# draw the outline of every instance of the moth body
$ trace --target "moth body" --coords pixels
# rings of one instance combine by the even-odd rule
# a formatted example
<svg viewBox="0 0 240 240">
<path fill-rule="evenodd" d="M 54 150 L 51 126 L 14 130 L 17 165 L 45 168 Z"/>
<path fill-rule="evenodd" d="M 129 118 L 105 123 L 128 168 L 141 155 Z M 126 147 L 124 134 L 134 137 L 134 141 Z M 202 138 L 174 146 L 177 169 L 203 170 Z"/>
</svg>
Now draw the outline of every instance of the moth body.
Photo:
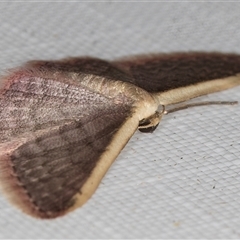
<svg viewBox="0 0 240 240">
<path fill-rule="evenodd" d="M 90 57 L 76 58 L 70 58 L 57 61 L 32 61 L 19 68 L 12 70 L 0 79 L 0 181 L 2 189 L 11 202 L 20 208 L 29 215 L 40 218 L 53 218 L 61 216 L 83 205 L 93 194 L 109 168 L 138 127 L 141 132 L 151 132 L 155 130 L 165 112 L 165 106 L 185 101 L 192 98 L 206 94 L 219 91 L 240 85 L 240 56 L 236 54 L 206 53 L 176 53 L 153 55 L 136 58 L 123 59 L 111 62 Z M 164 106 L 162 111 L 158 112 L 159 105 Z"/>
</svg>

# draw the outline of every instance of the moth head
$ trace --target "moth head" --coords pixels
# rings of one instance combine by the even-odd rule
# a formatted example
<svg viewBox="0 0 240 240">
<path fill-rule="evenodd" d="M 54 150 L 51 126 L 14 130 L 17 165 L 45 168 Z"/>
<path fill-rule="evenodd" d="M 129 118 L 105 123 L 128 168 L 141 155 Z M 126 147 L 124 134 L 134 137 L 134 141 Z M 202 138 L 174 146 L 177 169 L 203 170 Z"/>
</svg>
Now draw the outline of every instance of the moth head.
<svg viewBox="0 0 240 240">
<path fill-rule="evenodd" d="M 156 111 L 155 113 L 147 118 L 142 119 L 139 123 L 139 128 L 138 126 L 139 131 L 143 132 L 144 133 L 151 133 L 156 129 L 159 124 L 160 120 L 161 121 L 163 114 L 164 116 L 165 110 L 165 106 L 162 106 L 163 108 L 161 112 Z"/>
</svg>

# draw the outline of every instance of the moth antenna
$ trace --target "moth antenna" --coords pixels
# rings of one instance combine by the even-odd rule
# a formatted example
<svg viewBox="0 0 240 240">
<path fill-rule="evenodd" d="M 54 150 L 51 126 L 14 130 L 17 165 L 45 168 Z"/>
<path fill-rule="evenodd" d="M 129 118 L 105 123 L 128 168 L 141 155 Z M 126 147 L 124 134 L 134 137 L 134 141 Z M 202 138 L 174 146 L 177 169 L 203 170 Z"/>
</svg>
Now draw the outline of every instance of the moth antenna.
<svg viewBox="0 0 240 240">
<path fill-rule="evenodd" d="M 172 113 L 177 111 L 187 109 L 193 107 L 203 106 L 212 105 L 234 105 L 238 104 L 238 101 L 205 101 L 207 102 L 202 102 L 189 104 L 185 104 L 178 106 L 178 107 L 167 110 L 163 113 L 167 114 Z"/>
</svg>

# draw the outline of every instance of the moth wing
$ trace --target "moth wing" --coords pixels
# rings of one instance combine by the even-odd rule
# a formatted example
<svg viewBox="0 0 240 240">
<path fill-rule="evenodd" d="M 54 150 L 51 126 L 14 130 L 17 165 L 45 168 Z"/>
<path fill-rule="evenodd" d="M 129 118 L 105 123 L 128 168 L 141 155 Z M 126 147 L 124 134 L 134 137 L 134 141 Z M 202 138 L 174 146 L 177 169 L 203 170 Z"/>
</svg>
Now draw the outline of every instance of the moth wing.
<svg viewBox="0 0 240 240">
<path fill-rule="evenodd" d="M 121 150 L 138 127 L 138 122 L 130 100 L 118 99 L 103 96 L 95 91 L 78 84 L 69 84 L 64 78 L 56 80 L 48 79 L 46 69 L 31 73 L 31 70 L 26 71 L 22 69 L 5 79 L 5 87 L 1 89 L 0 102 L 0 153 L 1 181 L 3 189 L 11 200 L 24 211 L 32 216 L 44 218 L 53 218 L 64 214 L 83 204 L 93 193 L 104 175 Z M 41 77 L 45 72 L 45 78 Z"/>
<path fill-rule="evenodd" d="M 190 52 L 188 53 L 178 53 L 145 55 L 128 58 L 112 62 L 113 65 L 123 71 L 130 75 L 130 82 L 144 89 L 149 92 L 157 95 L 160 103 L 164 105 L 173 104 L 206 94 L 219 91 L 240 85 L 240 55 L 234 54 L 198 52 Z"/>
<path fill-rule="evenodd" d="M 126 143 L 135 131 L 137 126 L 132 126 L 128 118 L 128 113 L 123 113 L 113 116 L 119 119 L 114 119 L 110 116 L 101 116 L 88 123 L 74 122 L 35 133 L 35 137 L 31 134 L 23 138 L 12 139 L 12 141 L 1 144 L 0 148 L 1 180 L 5 191 L 13 202 L 27 213 L 36 217 L 47 218 L 51 218 L 59 216 L 82 205 L 93 193 L 108 169 Z"/>
<path fill-rule="evenodd" d="M 100 59 L 86 56 L 87 57 L 77 57 L 65 58 L 60 60 L 46 61 L 29 61 L 25 66 L 27 69 L 35 71 L 37 68 L 40 72 L 44 71 L 44 77 L 48 72 L 51 78 L 53 71 L 56 76 L 59 74 L 62 76 L 69 77 L 71 78 L 74 73 L 77 75 L 79 74 L 83 76 L 91 74 L 91 75 L 103 77 L 105 79 L 116 80 L 133 83 L 134 79 L 130 74 L 114 65 L 110 62 L 105 60 Z"/>
</svg>

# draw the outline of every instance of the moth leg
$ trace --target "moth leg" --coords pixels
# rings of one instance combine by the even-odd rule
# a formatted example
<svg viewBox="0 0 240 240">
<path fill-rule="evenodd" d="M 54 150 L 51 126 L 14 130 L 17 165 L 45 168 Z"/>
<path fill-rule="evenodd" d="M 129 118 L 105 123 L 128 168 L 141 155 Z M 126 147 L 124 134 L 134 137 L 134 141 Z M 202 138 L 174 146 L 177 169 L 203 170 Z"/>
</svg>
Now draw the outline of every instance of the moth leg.
<svg viewBox="0 0 240 240">
<path fill-rule="evenodd" d="M 202 106 L 211 105 L 234 105 L 238 104 L 238 101 L 205 101 L 207 102 L 203 102 L 188 104 L 184 104 L 171 109 L 167 110 L 164 111 L 164 114 L 168 114 L 174 112 L 185 109 L 192 107 Z"/>
<path fill-rule="evenodd" d="M 163 108 L 161 112 L 156 111 L 155 114 L 154 114 L 147 118 L 142 119 L 139 123 L 138 130 L 145 133 L 151 133 L 156 129 L 159 124 L 160 120 L 161 122 L 162 117 L 165 113 L 165 106 L 162 106 Z"/>
</svg>

